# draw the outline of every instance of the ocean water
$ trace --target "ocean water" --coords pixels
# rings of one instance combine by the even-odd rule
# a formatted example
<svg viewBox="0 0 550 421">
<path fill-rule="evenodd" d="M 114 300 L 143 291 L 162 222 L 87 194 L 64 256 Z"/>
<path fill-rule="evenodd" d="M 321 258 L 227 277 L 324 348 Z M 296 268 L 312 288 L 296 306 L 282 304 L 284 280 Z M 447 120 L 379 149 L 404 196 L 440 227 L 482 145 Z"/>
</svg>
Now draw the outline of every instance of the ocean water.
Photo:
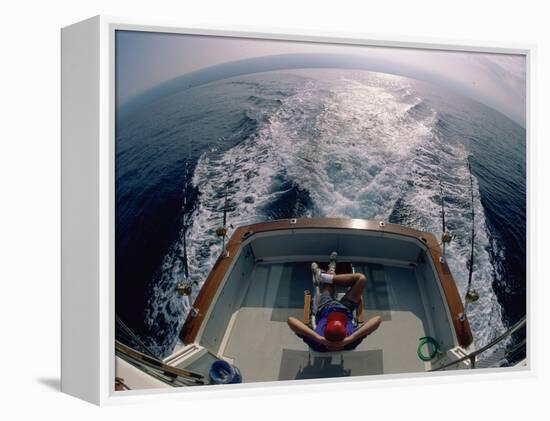
<svg viewBox="0 0 550 421">
<path fill-rule="evenodd" d="M 175 345 L 190 304 L 175 293 L 175 286 L 183 277 L 180 257 L 183 253 L 183 218 L 185 214 L 190 278 L 197 283 L 191 299 L 195 297 L 222 248 L 214 232 L 222 222 L 225 190 L 229 201 L 228 222 L 235 227 L 265 220 L 296 217 L 342 217 L 379 219 L 441 234 L 441 198 L 443 194 L 447 227 L 455 237 L 447 249 L 447 258 L 462 297 L 467 290 L 472 222 L 469 162 L 472 171 L 475 219 L 475 252 L 472 284 L 481 297 L 467 309 L 477 346 L 483 346 L 526 313 L 526 130 L 495 110 L 447 90 L 403 77 L 357 70 L 310 69 L 260 73 L 221 80 L 171 94 L 116 120 L 116 313 L 159 355 L 169 355 Z"/>
</svg>

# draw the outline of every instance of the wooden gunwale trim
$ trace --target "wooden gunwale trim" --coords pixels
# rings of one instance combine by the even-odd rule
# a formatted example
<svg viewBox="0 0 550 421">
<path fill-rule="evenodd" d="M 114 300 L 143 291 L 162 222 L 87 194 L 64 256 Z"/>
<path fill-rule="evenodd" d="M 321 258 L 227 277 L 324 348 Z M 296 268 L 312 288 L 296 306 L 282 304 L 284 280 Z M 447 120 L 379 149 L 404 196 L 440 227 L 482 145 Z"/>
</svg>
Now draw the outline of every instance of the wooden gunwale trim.
<svg viewBox="0 0 550 421">
<path fill-rule="evenodd" d="M 379 221 L 356 219 L 330 218 L 308 218 L 306 219 L 297 219 L 294 224 L 287 220 L 279 220 L 259 223 L 241 227 L 235 230 L 227 244 L 228 258 L 218 258 L 192 306 L 199 312 L 194 316 L 189 314 L 180 333 L 181 340 L 186 344 L 194 342 L 210 306 L 225 275 L 243 242 L 254 236 L 255 234 L 273 231 L 303 229 L 343 229 L 382 232 L 410 237 L 420 241 L 426 245 L 435 268 L 446 299 L 459 345 L 466 347 L 472 343 L 473 339 L 468 319 L 460 320 L 464 312 L 462 301 L 451 273 L 446 263 L 439 260 L 442 254 L 437 240 L 433 234 L 400 225 L 388 224 L 381 225 Z"/>
</svg>

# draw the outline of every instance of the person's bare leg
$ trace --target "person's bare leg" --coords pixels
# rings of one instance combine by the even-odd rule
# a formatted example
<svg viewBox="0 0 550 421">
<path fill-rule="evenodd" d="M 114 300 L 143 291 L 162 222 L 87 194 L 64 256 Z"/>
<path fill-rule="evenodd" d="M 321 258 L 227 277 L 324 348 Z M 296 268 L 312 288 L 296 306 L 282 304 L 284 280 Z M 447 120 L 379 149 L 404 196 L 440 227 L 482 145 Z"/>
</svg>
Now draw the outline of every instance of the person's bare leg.
<svg viewBox="0 0 550 421">
<path fill-rule="evenodd" d="M 344 296 L 355 303 L 359 303 L 366 284 L 366 276 L 361 273 L 355 273 L 353 274 L 347 274 L 335 275 L 333 278 L 333 285 L 347 286 L 351 286 L 350 290 Z"/>
<path fill-rule="evenodd" d="M 366 277 L 361 273 L 351 273 L 349 274 L 338 274 L 333 276 L 332 282 L 334 285 L 345 286 L 352 286 L 357 283 L 363 282 L 365 281 L 360 281 L 363 277 L 366 281 Z"/>
<path fill-rule="evenodd" d="M 330 292 L 328 293 L 332 296 L 334 296 L 334 292 L 335 292 L 333 284 L 332 284 L 325 283 L 321 284 L 321 292 Z"/>
</svg>

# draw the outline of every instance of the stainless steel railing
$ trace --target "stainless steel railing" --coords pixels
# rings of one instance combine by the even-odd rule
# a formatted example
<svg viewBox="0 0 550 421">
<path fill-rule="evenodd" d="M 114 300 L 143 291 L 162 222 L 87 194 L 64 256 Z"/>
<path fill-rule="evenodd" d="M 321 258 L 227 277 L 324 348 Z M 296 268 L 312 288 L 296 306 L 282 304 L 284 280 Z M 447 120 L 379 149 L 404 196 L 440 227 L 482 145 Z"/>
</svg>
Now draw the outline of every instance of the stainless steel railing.
<svg viewBox="0 0 550 421">
<path fill-rule="evenodd" d="M 512 326 L 512 327 L 502 334 L 486 345 L 475 351 L 463 357 L 452 362 L 439 367 L 435 368 L 429 371 L 439 371 L 456 365 L 464 361 L 469 360 L 470 362 L 470 366 L 473 370 L 476 366 L 477 356 L 481 354 L 504 340 L 512 335 L 518 331 L 526 325 L 526 316 L 525 316 Z M 525 344 L 525 340 L 521 343 Z"/>
</svg>

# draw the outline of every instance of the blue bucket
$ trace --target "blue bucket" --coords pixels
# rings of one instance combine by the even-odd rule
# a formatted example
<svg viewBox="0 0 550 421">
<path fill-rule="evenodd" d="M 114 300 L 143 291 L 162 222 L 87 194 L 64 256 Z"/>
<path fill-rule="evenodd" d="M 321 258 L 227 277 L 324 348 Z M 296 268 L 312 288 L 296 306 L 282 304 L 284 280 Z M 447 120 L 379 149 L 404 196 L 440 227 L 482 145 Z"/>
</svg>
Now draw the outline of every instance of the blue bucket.
<svg viewBox="0 0 550 421">
<path fill-rule="evenodd" d="M 242 382 L 242 377 L 240 372 L 238 368 L 234 366 L 223 360 L 218 360 L 213 363 L 210 368 L 209 375 L 211 384 L 233 384 Z"/>
</svg>

